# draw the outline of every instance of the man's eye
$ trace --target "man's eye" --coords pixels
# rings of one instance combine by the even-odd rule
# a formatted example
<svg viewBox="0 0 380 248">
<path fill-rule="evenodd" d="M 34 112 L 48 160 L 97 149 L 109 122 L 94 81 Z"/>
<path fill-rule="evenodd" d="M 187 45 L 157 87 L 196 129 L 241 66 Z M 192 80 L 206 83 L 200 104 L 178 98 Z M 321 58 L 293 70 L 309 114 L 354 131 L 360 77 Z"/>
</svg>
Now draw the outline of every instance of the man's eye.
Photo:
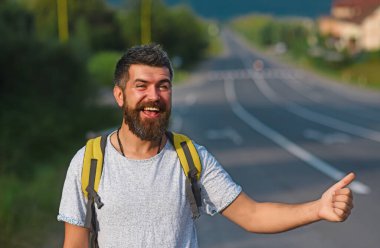
<svg viewBox="0 0 380 248">
<path fill-rule="evenodd" d="M 168 84 L 163 84 L 158 87 L 162 90 L 169 90 L 170 89 L 170 85 Z"/>
<path fill-rule="evenodd" d="M 143 84 L 138 84 L 134 87 L 141 89 L 145 88 L 145 85 Z"/>
</svg>

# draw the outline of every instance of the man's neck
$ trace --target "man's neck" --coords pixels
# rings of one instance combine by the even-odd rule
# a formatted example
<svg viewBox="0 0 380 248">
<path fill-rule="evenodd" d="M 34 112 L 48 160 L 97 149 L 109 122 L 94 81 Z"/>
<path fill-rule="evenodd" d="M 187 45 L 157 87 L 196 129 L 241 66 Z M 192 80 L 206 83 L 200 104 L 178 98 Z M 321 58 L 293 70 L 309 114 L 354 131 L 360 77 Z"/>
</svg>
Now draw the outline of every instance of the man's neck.
<svg viewBox="0 0 380 248">
<path fill-rule="evenodd" d="M 142 140 L 129 130 L 129 128 L 127 125 L 123 124 L 120 129 L 119 132 L 120 146 L 118 141 L 117 132 L 113 133 L 111 137 L 111 143 L 118 152 L 123 153 L 125 157 L 133 159 L 145 159 L 150 158 L 154 156 L 159 152 L 166 142 L 166 138 L 164 134 L 161 140 L 154 141 L 150 141 Z"/>
</svg>

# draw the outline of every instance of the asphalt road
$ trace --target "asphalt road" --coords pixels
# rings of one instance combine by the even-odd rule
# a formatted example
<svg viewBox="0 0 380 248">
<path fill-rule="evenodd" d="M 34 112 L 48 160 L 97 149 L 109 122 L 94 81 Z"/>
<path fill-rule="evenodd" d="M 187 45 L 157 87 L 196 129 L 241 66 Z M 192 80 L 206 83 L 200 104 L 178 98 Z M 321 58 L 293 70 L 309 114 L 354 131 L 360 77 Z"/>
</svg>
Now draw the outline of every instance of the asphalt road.
<svg viewBox="0 0 380 248">
<path fill-rule="evenodd" d="M 323 191 L 348 172 L 354 171 L 357 175 L 357 179 L 353 185 L 355 207 L 350 218 L 344 223 L 320 222 L 281 234 L 269 235 L 249 234 L 221 216 L 203 216 L 197 222 L 200 247 L 206 247 L 305 248 L 373 248 L 380 247 L 380 119 L 380 94 L 330 82 L 262 56 L 245 45 L 228 32 L 223 35 L 227 49 L 227 54 L 206 62 L 192 78 L 192 82 L 175 88 L 173 95 L 173 110 L 172 129 L 187 134 L 198 143 L 207 147 L 217 158 L 234 179 L 242 186 L 244 191 L 256 200 L 295 203 L 317 199 Z"/>
</svg>

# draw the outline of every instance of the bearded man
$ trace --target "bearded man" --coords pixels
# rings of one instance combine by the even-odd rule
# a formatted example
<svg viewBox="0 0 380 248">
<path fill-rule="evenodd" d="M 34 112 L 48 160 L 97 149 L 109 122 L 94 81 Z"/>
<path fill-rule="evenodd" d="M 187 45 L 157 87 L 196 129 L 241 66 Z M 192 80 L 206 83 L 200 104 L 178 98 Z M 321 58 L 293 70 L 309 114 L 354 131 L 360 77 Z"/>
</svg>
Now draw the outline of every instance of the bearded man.
<svg viewBox="0 0 380 248">
<path fill-rule="evenodd" d="M 99 247 L 166 247 L 191 248 L 198 247 L 196 230 L 190 207 L 186 197 L 186 177 L 181 167 L 176 151 L 166 135 L 172 104 L 172 88 L 173 70 L 169 58 L 159 45 L 146 45 L 129 48 L 116 65 L 113 94 L 118 105 L 123 111 L 123 119 L 120 128 L 108 135 L 104 156 L 104 164 L 98 191 L 104 206 L 96 211 Z M 202 170 L 198 183 L 200 188 L 202 205 L 200 209 L 202 214 L 214 215 L 219 213 L 239 225 L 247 231 L 259 233 L 278 233 L 321 220 L 343 221 L 348 217 L 353 206 L 351 190 L 346 187 L 355 177 L 353 172 L 326 191 L 320 199 L 302 204 L 263 203 L 257 202 L 245 194 L 240 186 L 236 184 L 213 156 L 202 146 L 195 144 L 202 166 Z M 89 247 L 89 230 L 85 228 L 86 208 L 87 200 L 81 189 L 81 175 L 85 148 L 81 148 L 70 163 L 65 182 L 59 211 L 58 220 L 65 222 L 65 235 L 64 248 Z"/>
</svg>

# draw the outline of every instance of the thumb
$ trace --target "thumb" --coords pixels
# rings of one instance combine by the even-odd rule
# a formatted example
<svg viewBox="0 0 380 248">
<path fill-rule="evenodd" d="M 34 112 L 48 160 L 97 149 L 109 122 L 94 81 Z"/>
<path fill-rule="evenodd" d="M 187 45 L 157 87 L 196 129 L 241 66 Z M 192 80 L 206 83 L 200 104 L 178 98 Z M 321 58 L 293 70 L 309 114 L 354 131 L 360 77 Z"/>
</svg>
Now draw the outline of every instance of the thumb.
<svg viewBox="0 0 380 248">
<path fill-rule="evenodd" d="M 354 173 L 352 172 L 351 172 L 338 182 L 331 187 L 334 191 L 340 189 L 341 189 L 349 185 L 355 178 L 356 177 Z"/>
</svg>

